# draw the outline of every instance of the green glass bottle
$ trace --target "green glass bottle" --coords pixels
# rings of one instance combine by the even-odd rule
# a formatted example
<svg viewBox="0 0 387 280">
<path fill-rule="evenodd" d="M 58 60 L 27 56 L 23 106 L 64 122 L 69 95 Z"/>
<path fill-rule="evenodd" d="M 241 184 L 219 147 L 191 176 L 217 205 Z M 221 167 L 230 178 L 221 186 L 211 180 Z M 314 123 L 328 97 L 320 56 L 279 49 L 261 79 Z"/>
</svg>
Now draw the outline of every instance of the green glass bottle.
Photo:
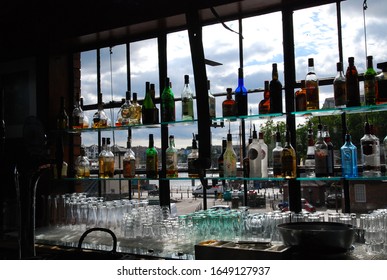
<svg viewBox="0 0 387 280">
<path fill-rule="evenodd" d="M 367 69 L 365 73 L 364 74 L 364 86 L 365 104 L 368 105 L 376 105 L 376 72 L 373 67 L 373 56 L 367 56 Z"/>
<path fill-rule="evenodd" d="M 152 99 L 150 89 L 150 84 L 151 83 L 147 82 L 145 84 L 145 97 L 143 102 L 141 111 L 142 113 L 142 123 L 145 124 L 153 124 L 157 123 L 155 119 L 155 115 L 154 110 L 155 106 Z"/>
<path fill-rule="evenodd" d="M 149 134 L 149 145 L 147 149 L 146 150 L 146 174 L 147 178 L 154 179 L 152 178 L 157 178 L 158 174 L 158 153 L 155 147 L 154 146 L 154 141 L 153 134 Z"/>
<path fill-rule="evenodd" d="M 175 105 L 174 94 L 170 85 L 170 81 L 169 77 L 167 77 L 165 82 L 165 86 L 161 96 L 161 121 L 164 122 L 174 122 L 175 120 Z"/>
</svg>

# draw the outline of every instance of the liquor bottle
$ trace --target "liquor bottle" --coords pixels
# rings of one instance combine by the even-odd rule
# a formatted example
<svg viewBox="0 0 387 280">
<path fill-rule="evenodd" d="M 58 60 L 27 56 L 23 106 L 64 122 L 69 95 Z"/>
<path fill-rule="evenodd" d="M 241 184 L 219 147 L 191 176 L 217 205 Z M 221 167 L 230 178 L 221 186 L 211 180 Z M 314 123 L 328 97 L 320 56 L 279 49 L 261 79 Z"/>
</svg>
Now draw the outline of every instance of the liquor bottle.
<svg viewBox="0 0 387 280">
<path fill-rule="evenodd" d="M 277 64 L 273 62 L 272 67 L 272 79 L 270 82 L 270 87 L 269 85 L 270 91 L 270 113 L 282 113 L 283 109 L 282 100 L 282 85 L 280 81 L 278 79 L 278 73 Z"/>
<path fill-rule="evenodd" d="M 90 177 L 90 162 L 87 156 L 86 155 L 85 147 L 81 145 L 80 150 L 80 155 L 76 158 L 75 162 L 76 178 L 86 178 Z"/>
<path fill-rule="evenodd" d="M 197 163 L 196 162 L 199 157 L 199 155 L 196 137 L 195 138 L 195 134 L 193 134 L 192 145 L 191 149 L 191 153 L 189 153 L 187 158 L 188 162 L 188 177 L 193 178 L 198 178 L 199 176 L 200 171 L 199 170 L 197 167 Z"/>
<path fill-rule="evenodd" d="M 236 111 L 237 109 L 235 100 L 232 97 L 232 90 L 231 88 L 227 88 L 226 91 L 227 91 L 227 95 L 226 100 L 223 101 L 222 105 L 222 109 L 223 117 L 235 117 L 236 115 Z"/>
<path fill-rule="evenodd" d="M 244 85 L 244 81 L 243 68 L 239 68 L 238 71 L 238 85 L 236 89 L 235 90 L 235 100 L 237 108 L 236 107 L 236 112 L 238 116 L 247 116 L 248 114 L 248 99 L 247 90 Z"/>
<path fill-rule="evenodd" d="M 104 137 L 102 137 L 102 144 L 101 151 L 98 156 L 99 170 L 99 177 L 101 178 L 105 178 L 105 166 L 106 148 L 106 138 Z"/>
<path fill-rule="evenodd" d="M 360 139 L 361 151 L 361 155 L 363 171 L 363 177 L 377 177 L 381 175 L 380 170 L 380 148 L 377 147 L 377 143 L 375 139 L 371 134 L 371 127 L 367 119 L 364 126 L 364 136 Z"/>
<path fill-rule="evenodd" d="M 281 139 L 281 133 L 280 133 L 278 125 L 277 126 L 277 130 L 275 135 L 275 139 L 276 143 L 275 142 L 275 147 L 272 151 L 273 172 L 273 176 L 276 177 L 282 177 L 282 161 L 281 163 L 282 149 L 283 149 Z"/>
<path fill-rule="evenodd" d="M 296 178 L 297 174 L 296 158 L 296 154 L 294 149 L 291 144 L 291 135 L 289 129 L 286 130 L 286 135 L 285 144 L 282 150 L 281 157 L 282 172 L 282 176 L 289 179 L 292 178 Z"/>
<path fill-rule="evenodd" d="M 312 125 L 313 124 L 309 123 L 308 134 L 308 141 L 307 152 L 305 162 L 305 173 L 306 177 L 315 177 L 315 144 L 314 142 Z"/>
<path fill-rule="evenodd" d="M 84 116 L 84 112 L 81 107 L 80 103 L 80 99 L 77 99 L 75 103 L 75 106 L 72 112 L 72 128 L 75 129 L 81 129 L 83 128 Z"/>
<path fill-rule="evenodd" d="M 193 102 L 193 93 L 189 83 L 189 75 L 184 75 L 184 84 L 181 96 L 182 102 L 182 120 L 192 120 L 194 119 Z"/>
<path fill-rule="evenodd" d="M 235 152 L 233 148 L 232 139 L 232 135 L 229 130 L 227 137 L 227 146 L 224 155 L 224 177 L 236 177 L 237 173 L 237 157 Z"/>
<path fill-rule="evenodd" d="M 335 107 L 338 108 L 342 108 L 346 107 L 347 102 L 346 83 L 346 79 L 343 72 L 343 65 L 340 61 L 337 64 L 337 72 L 336 77 L 335 77 L 333 82 L 334 94 Z"/>
<path fill-rule="evenodd" d="M 327 177 L 328 175 L 328 146 L 326 142 L 324 140 L 322 128 L 323 129 L 321 122 L 318 125 L 317 135 L 315 145 L 315 171 L 316 177 Z"/>
<path fill-rule="evenodd" d="M 166 150 L 166 177 L 169 178 L 174 178 L 178 177 L 178 166 L 177 153 L 177 149 L 175 148 L 174 137 L 175 136 L 171 135 L 169 137 L 169 145 L 167 149 Z"/>
<path fill-rule="evenodd" d="M 83 128 L 88 128 L 90 125 L 89 119 L 86 113 L 84 111 L 83 122 Z M 80 107 L 83 111 L 82 107 L 83 109 L 83 98 L 80 98 Z"/>
<path fill-rule="evenodd" d="M 385 172 L 387 172 L 387 136 L 386 136 L 383 141 L 384 154 L 385 164 L 385 170 L 386 168 Z"/>
<path fill-rule="evenodd" d="M 117 114 L 117 117 L 116 126 L 126 126 L 130 124 L 131 114 L 130 108 L 132 105 L 130 101 L 130 98 L 128 99 L 123 98 L 122 101 L 123 104 L 121 106 Z"/>
<path fill-rule="evenodd" d="M 262 177 L 262 149 L 260 144 L 258 138 L 257 132 L 254 125 L 252 142 L 249 146 L 248 148 L 249 166 L 249 176 L 252 178 L 258 178 Z"/>
<path fill-rule="evenodd" d="M 345 141 L 344 145 L 340 148 L 341 157 L 342 175 L 343 177 L 347 178 L 356 177 L 358 176 L 357 159 L 357 148 L 351 141 L 351 135 L 347 132 L 345 136 Z"/>
<path fill-rule="evenodd" d="M 308 72 L 305 78 L 306 98 L 306 109 L 309 110 L 318 110 L 319 108 L 319 81 L 314 68 L 314 59 L 309 57 L 308 62 Z"/>
<path fill-rule="evenodd" d="M 387 62 L 382 62 L 384 63 L 379 63 L 377 64 L 377 68 L 382 70 L 382 72 L 376 76 L 377 87 L 376 104 L 387 104 Z"/>
<path fill-rule="evenodd" d="M 296 111 L 306 111 L 306 93 L 305 84 L 305 80 L 301 80 L 301 85 L 300 89 L 296 91 L 295 96 L 296 101 L 295 102 Z"/>
<path fill-rule="evenodd" d="M 227 145 L 227 141 L 226 139 L 222 139 L 222 150 L 221 154 L 218 159 L 218 165 L 219 173 L 219 177 L 222 178 L 224 177 L 224 155 Z"/>
<path fill-rule="evenodd" d="M 137 98 L 137 94 L 135 91 L 133 94 L 133 99 L 129 108 L 129 122 L 132 126 L 133 125 L 141 124 L 142 106 L 138 104 Z"/>
<path fill-rule="evenodd" d="M 359 82 L 358 73 L 357 69 L 354 64 L 354 57 L 349 57 L 348 60 L 349 65 L 348 66 L 346 72 L 346 83 L 347 103 L 347 107 L 360 106 L 360 97 Z"/>
<path fill-rule="evenodd" d="M 110 120 L 104 110 L 103 106 L 102 97 L 102 93 L 99 93 L 98 96 L 98 108 L 97 112 L 93 115 L 93 128 L 102 128 L 107 127 L 110 122 Z"/>
<path fill-rule="evenodd" d="M 155 84 L 151 83 L 150 86 L 150 93 L 154 106 L 154 120 L 153 118 L 154 123 L 159 123 L 159 109 L 156 105 L 155 88 Z"/>
<path fill-rule="evenodd" d="M 264 89 L 263 98 L 260 102 L 258 108 L 258 113 L 261 114 L 266 114 L 270 113 L 270 96 L 269 81 L 267 80 L 265 81 L 264 82 Z"/>
<path fill-rule="evenodd" d="M 174 94 L 171 87 L 170 83 L 170 79 L 167 77 L 165 81 L 165 86 L 161 96 L 161 121 L 164 122 L 174 122 L 175 120 L 175 105 Z"/>
<path fill-rule="evenodd" d="M 323 136 L 324 140 L 326 143 L 328 148 L 327 167 L 327 175 L 330 176 L 334 176 L 334 147 L 332 142 L 331 139 L 328 127 L 329 126 L 325 125 L 323 127 Z"/>
<path fill-rule="evenodd" d="M 375 105 L 376 103 L 376 73 L 373 67 L 373 56 L 367 56 L 367 69 L 365 73 L 364 74 L 364 88 L 365 104 L 368 105 Z"/>
<path fill-rule="evenodd" d="M 154 108 L 155 108 L 151 95 L 150 88 L 150 84 L 151 83 L 147 82 L 145 84 L 145 97 L 143 101 L 142 108 L 142 123 L 147 125 L 150 124 L 154 124 L 156 123 L 155 119 L 155 115 Z"/>
<path fill-rule="evenodd" d="M 128 178 L 134 178 L 135 176 L 135 166 L 136 160 L 134 151 L 131 148 L 131 140 L 129 136 L 127 139 L 127 149 L 123 157 L 123 177 Z"/>
<path fill-rule="evenodd" d="M 380 141 L 378 137 L 374 134 L 374 128 L 373 124 L 370 124 L 370 132 L 371 136 L 374 140 L 374 151 L 377 156 L 376 157 L 376 162 L 375 164 L 377 167 L 376 171 L 380 173 L 380 175 L 378 173 L 377 176 L 380 176 L 381 175 L 380 158 Z"/>
<path fill-rule="evenodd" d="M 152 179 L 156 179 L 158 176 L 158 153 L 155 147 L 154 146 L 154 141 L 153 134 L 149 134 L 149 145 L 147 149 L 146 150 L 146 174 L 147 178 Z"/>
<path fill-rule="evenodd" d="M 242 162 L 243 170 L 243 175 L 245 178 L 249 178 L 250 176 L 250 169 L 249 160 L 249 156 L 248 152 L 247 152 L 246 156 L 243 159 L 243 164 Z M 250 131 L 250 135 L 248 140 L 248 144 L 246 148 L 248 150 L 249 145 L 252 143 L 253 139 L 251 133 L 251 129 Z"/>
<path fill-rule="evenodd" d="M 68 129 L 69 127 L 69 118 L 65 108 L 65 98 L 62 96 L 60 100 L 60 109 L 59 113 L 57 117 L 57 129 L 62 130 Z"/>
<path fill-rule="evenodd" d="M 264 177 L 264 178 L 268 177 L 268 146 L 264 141 L 264 136 L 263 132 L 259 132 L 259 143 L 261 147 L 261 163 L 262 177 Z"/>
<path fill-rule="evenodd" d="M 113 178 L 114 176 L 115 163 L 115 159 L 114 155 L 112 151 L 112 147 L 110 142 L 110 138 L 106 138 L 106 152 L 104 160 L 104 174 L 105 178 Z"/>
<path fill-rule="evenodd" d="M 211 91 L 210 86 L 210 80 L 208 80 L 207 83 L 208 92 L 209 110 L 209 117 L 212 118 L 216 118 L 216 100 Z"/>
</svg>

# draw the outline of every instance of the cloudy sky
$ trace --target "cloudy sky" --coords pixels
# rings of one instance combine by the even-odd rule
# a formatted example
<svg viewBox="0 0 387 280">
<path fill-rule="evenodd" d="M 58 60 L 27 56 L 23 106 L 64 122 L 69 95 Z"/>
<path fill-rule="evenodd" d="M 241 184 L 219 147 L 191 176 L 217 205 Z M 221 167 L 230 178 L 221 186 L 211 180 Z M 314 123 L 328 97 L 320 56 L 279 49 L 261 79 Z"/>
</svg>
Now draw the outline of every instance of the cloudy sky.
<svg viewBox="0 0 387 280">
<path fill-rule="evenodd" d="M 308 57 L 314 57 L 315 69 L 318 77 L 323 78 L 336 76 L 336 64 L 339 60 L 337 34 L 336 3 L 299 11 L 294 12 L 294 27 L 296 67 L 296 79 L 300 80 L 306 77 Z M 273 13 L 267 15 L 243 19 L 243 43 L 245 86 L 249 89 L 262 88 L 265 80 L 271 80 L 272 63 L 278 64 L 280 82 L 284 83 L 283 68 L 282 25 L 281 13 Z M 211 83 L 211 92 L 216 93 L 224 92 L 227 87 L 236 88 L 239 62 L 238 35 L 225 29 L 221 24 L 203 27 L 203 43 L 206 58 L 223 63 L 217 67 L 207 66 L 207 76 Z M 359 72 L 365 72 L 366 55 L 363 14 L 363 0 L 347 0 L 342 3 L 342 27 L 344 68 L 348 67 L 347 58 L 353 56 Z M 151 39 L 130 44 L 132 92 L 137 92 L 139 100 L 145 97 L 144 89 L 146 80 L 156 84 L 156 90 L 159 86 L 158 73 L 157 40 Z M 104 102 L 119 100 L 125 96 L 127 76 L 126 70 L 125 45 L 112 46 L 112 54 L 109 48 L 101 49 L 101 84 Z M 386 0 L 367 0 L 368 8 L 365 12 L 366 17 L 367 55 L 373 55 L 375 68 L 377 63 L 387 61 L 387 9 Z M 180 97 L 185 73 L 190 76 L 191 86 L 194 90 L 194 79 L 187 31 L 168 34 L 168 75 L 171 80 L 175 97 Z M 96 50 L 82 53 L 81 60 L 81 93 L 85 104 L 93 104 L 97 103 Z M 171 126 L 169 132 L 175 136 L 177 148 L 190 146 L 192 133 L 197 133 L 197 125 Z M 154 133 L 156 146 L 160 147 L 160 129 L 142 129 L 133 130 L 133 145 L 147 145 L 148 133 Z M 116 132 L 103 132 L 103 136 L 113 138 L 118 145 L 126 146 L 126 132 L 114 131 Z M 262 93 L 249 94 L 249 104 L 252 114 L 258 114 L 258 104 L 262 97 Z M 220 145 L 222 137 L 226 136 L 227 128 L 214 128 L 212 132 L 213 145 Z M 320 108 L 326 97 L 333 97 L 333 86 L 320 87 Z M 97 143 L 97 133 L 83 133 L 83 142 L 86 146 Z M 222 115 L 221 104 L 224 98 L 219 96 L 216 101 L 218 118 Z M 180 102 L 176 102 L 176 119 L 181 119 L 181 109 Z M 238 21 L 226 22 L 231 29 L 238 31 Z M 238 123 L 234 122 L 231 129 L 235 132 L 234 138 L 237 142 Z M 117 111 L 107 110 L 112 119 L 116 119 Z M 90 119 L 94 112 L 87 112 Z"/>
</svg>

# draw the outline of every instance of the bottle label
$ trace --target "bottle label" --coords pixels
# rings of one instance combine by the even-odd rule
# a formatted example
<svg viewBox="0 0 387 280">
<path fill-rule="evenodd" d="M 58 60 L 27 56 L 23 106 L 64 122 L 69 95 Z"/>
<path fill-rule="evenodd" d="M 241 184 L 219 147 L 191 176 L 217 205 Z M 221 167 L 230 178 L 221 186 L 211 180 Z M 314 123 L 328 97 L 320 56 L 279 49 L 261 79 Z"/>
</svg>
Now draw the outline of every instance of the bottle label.
<svg viewBox="0 0 387 280">
<path fill-rule="evenodd" d="M 248 156 L 250 160 L 254 160 L 258 158 L 259 153 L 257 149 L 254 148 L 250 148 L 248 152 Z"/>
<path fill-rule="evenodd" d="M 131 160 L 124 160 L 123 163 L 123 176 L 127 178 L 127 177 L 132 178 L 135 176 L 135 160 L 133 159 L 129 159 Z"/>
</svg>

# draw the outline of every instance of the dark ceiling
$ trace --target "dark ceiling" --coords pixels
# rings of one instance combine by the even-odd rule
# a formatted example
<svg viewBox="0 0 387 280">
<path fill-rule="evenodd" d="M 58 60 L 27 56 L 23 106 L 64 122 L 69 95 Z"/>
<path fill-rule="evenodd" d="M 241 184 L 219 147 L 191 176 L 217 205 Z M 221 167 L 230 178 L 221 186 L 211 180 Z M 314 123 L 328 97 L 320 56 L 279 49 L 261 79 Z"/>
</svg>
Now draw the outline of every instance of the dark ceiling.
<svg viewBox="0 0 387 280">
<path fill-rule="evenodd" d="M 59 1 L 55 0 L 12 0 L 0 2 L 0 60 L 4 60 L 48 53 L 81 51 L 100 47 L 104 47 L 157 36 L 162 32 L 168 32 L 185 29 L 186 24 L 185 13 L 189 10 L 197 10 L 202 25 L 210 24 L 218 21 L 209 7 L 214 8 L 223 21 L 276 11 L 287 8 L 294 10 L 315 5 L 336 2 L 332 0 L 179 0 L 76 0 Z"/>
</svg>

